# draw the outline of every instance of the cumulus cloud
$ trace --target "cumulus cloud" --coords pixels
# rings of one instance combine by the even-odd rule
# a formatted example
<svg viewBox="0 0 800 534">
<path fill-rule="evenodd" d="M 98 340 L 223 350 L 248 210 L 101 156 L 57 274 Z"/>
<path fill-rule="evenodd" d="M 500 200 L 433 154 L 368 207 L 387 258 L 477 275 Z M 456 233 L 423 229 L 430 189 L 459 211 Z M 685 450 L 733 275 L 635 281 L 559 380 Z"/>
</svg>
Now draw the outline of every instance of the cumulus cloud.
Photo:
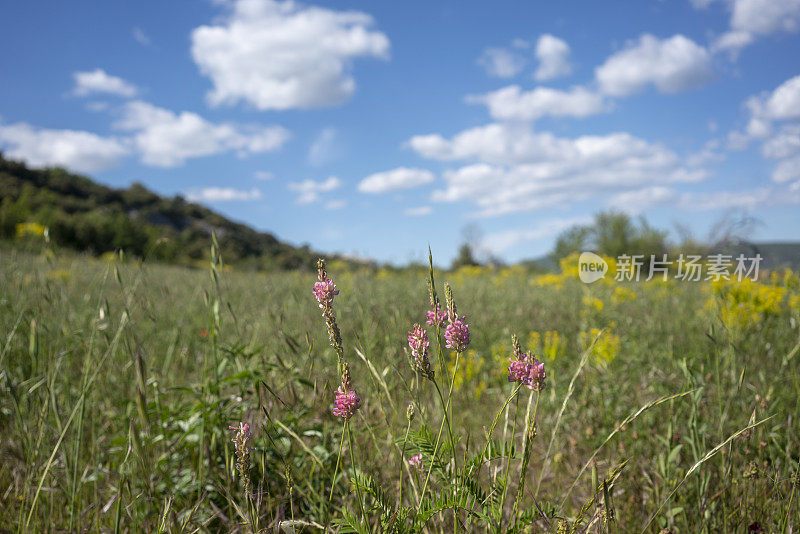
<svg viewBox="0 0 800 534">
<path fill-rule="evenodd" d="M 187 192 L 187 198 L 192 201 L 199 202 L 217 202 L 240 201 L 247 201 L 260 199 L 262 195 L 260 191 L 255 188 L 248 190 L 241 190 L 233 188 L 223 187 L 208 187 Z"/>
<path fill-rule="evenodd" d="M 101 171 L 116 166 L 129 151 L 124 141 L 115 138 L 103 137 L 87 131 L 47 129 L 37 128 L 25 123 L 0 124 L 0 146 L 8 157 L 21 160 L 34 167 L 62 166 L 73 171 L 87 173 Z"/>
<path fill-rule="evenodd" d="M 307 204 L 317 202 L 321 197 L 322 193 L 333 191 L 341 186 L 341 182 L 336 176 L 332 176 L 323 181 L 306 180 L 299 182 L 290 182 L 287 187 L 298 194 L 296 201 L 299 204 Z"/>
<path fill-rule="evenodd" d="M 712 51 L 727 50 L 736 55 L 740 50 L 754 42 L 757 36 L 786 32 L 794 33 L 800 29 L 800 0 L 727 0 L 725 3 L 731 10 L 730 29 L 717 38 L 712 45 Z M 698 9 L 704 9 L 717 0 L 691 0 L 692 5 Z"/>
<path fill-rule="evenodd" d="M 479 208 L 478 216 L 490 216 L 569 205 L 573 202 L 645 187 L 655 182 L 662 184 L 699 181 L 706 177 L 705 170 L 687 168 L 676 154 L 659 144 L 650 143 L 626 133 L 571 138 L 557 137 L 550 132 L 535 133 L 528 127 L 505 124 L 490 124 L 461 132 L 449 140 L 437 134 L 413 137 L 407 144 L 423 157 L 446 161 L 462 160 L 475 162 L 444 173 L 446 188 L 434 191 L 433 200 L 444 202 L 468 201 Z"/>
<path fill-rule="evenodd" d="M 535 51 L 535 55 L 540 64 L 534 74 L 534 78 L 539 81 L 547 80 L 568 75 L 572 71 L 569 62 L 570 47 L 565 41 L 549 34 L 544 34 L 538 39 Z"/>
<path fill-rule="evenodd" d="M 289 138 L 289 131 L 279 126 L 243 126 L 231 124 L 214 124 L 195 113 L 186 111 L 178 113 L 140 101 L 126 103 L 123 109 L 121 118 L 114 124 L 116 128 L 133 133 L 133 142 L 144 164 L 161 167 L 174 167 L 184 164 L 187 159 L 234 151 L 240 156 L 278 150 Z"/>
<path fill-rule="evenodd" d="M 364 193 L 369 193 L 376 194 L 396 190 L 413 188 L 434 181 L 434 174 L 428 170 L 415 168 L 400 167 L 395 169 L 372 174 L 363 179 L 358 185 L 358 190 Z"/>
<path fill-rule="evenodd" d="M 206 95 L 212 105 L 248 102 L 260 110 L 324 107 L 339 104 L 349 99 L 355 90 L 356 84 L 351 72 L 353 60 L 360 57 L 388 58 L 390 45 L 387 35 L 372 29 L 374 22 L 369 15 L 356 11 L 339 11 L 313 6 L 303 6 L 290 0 L 283 2 L 271 0 L 238 0 L 230 4 L 231 11 L 221 22 L 196 28 L 191 35 L 193 57 L 201 72 L 212 80 L 213 90 Z"/>
<path fill-rule="evenodd" d="M 615 195 L 608 201 L 608 205 L 614 208 L 633 214 L 639 214 L 651 207 L 672 202 L 677 198 L 677 193 L 672 189 L 661 186 L 653 186 L 635 190 L 623 192 Z"/>
<path fill-rule="evenodd" d="M 610 106 L 602 96 L 583 87 L 574 87 L 567 91 L 543 87 L 538 87 L 530 91 L 524 91 L 516 84 L 482 95 L 468 97 L 468 101 L 472 103 L 483 103 L 488 107 L 490 115 L 496 120 L 520 120 L 533 121 L 546 116 L 582 118 L 609 110 Z"/>
<path fill-rule="evenodd" d="M 479 65 L 483 67 L 489 76 L 504 78 L 510 78 L 515 76 L 521 72 L 524 68 L 526 63 L 525 58 L 519 54 L 505 48 L 492 47 L 485 49 L 477 61 Z"/>
<path fill-rule="evenodd" d="M 772 176 L 773 182 L 782 183 L 795 182 L 796 184 L 800 184 L 800 156 L 785 159 L 778 164 L 773 172 Z"/>
<path fill-rule="evenodd" d="M 99 68 L 92 71 L 84 71 L 72 73 L 75 84 L 73 94 L 77 96 L 86 96 L 91 94 L 102 93 L 115 95 L 128 98 L 135 96 L 139 90 L 134 85 L 121 78 L 107 74 L 104 70 Z"/>
<path fill-rule="evenodd" d="M 403 213 L 408 216 L 415 217 L 427 216 L 433 213 L 433 210 L 431 206 L 421 206 L 417 207 L 407 208 Z"/>
<path fill-rule="evenodd" d="M 733 30 L 766 35 L 778 32 L 796 32 L 800 23 L 800 0 L 734 0 L 731 19 L 731 26 Z"/>
<path fill-rule="evenodd" d="M 706 49 L 683 35 L 677 35 L 663 40 L 649 34 L 644 34 L 635 42 L 631 42 L 622 50 L 612 55 L 600 66 L 596 68 L 595 75 L 601 89 L 606 94 L 616 96 L 624 96 L 644 89 L 647 85 L 652 84 L 662 93 L 674 93 L 698 87 L 709 81 L 713 76 L 711 56 Z"/>
</svg>

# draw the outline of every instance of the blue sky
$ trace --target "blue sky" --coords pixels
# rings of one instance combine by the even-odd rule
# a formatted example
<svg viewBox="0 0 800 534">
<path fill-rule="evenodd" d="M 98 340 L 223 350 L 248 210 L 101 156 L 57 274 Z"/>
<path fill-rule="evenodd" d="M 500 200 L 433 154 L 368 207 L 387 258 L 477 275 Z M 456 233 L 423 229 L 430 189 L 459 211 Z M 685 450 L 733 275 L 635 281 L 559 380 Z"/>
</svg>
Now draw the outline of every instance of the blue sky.
<svg viewBox="0 0 800 534">
<path fill-rule="evenodd" d="M 761 220 L 752 237 L 762 240 L 800 240 L 800 0 L 663 0 L 619 2 L 403 2 L 227 0 L 66 2 L 32 0 L 3 4 L 0 40 L 0 151 L 35 166 L 61 165 L 116 187 L 139 181 L 163 195 L 181 194 L 290 242 L 399 263 L 425 258 L 429 242 L 441 263 L 451 260 L 467 229 L 481 237 L 481 248 L 511 262 L 549 251 L 558 232 L 610 207 L 644 215 L 657 227 L 689 226 L 701 238 L 724 214 L 745 212 Z"/>
</svg>

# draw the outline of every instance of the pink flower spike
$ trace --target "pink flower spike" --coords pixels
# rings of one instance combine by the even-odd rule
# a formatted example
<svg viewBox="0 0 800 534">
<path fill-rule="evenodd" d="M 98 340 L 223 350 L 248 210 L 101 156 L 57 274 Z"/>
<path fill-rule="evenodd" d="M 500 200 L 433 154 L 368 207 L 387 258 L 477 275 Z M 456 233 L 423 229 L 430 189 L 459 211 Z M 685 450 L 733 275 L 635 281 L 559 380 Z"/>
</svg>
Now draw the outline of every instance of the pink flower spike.
<svg viewBox="0 0 800 534">
<path fill-rule="evenodd" d="M 320 308 L 324 309 L 333 302 L 333 297 L 339 294 L 339 291 L 331 279 L 324 279 L 326 280 L 319 281 L 314 284 L 313 292 L 315 297 L 318 302 Z"/>
<path fill-rule="evenodd" d="M 469 345 L 470 341 L 469 330 L 469 326 L 466 322 L 466 317 L 455 316 L 453 321 L 447 326 L 445 333 L 446 347 L 457 351 L 458 352 L 464 352 Z"/>
<path fill-rule="evenodd" d="M 434 309 L 427 311 L 426 314 L 427 319 L 426 324 L 432 326 L 436 326 L 443 327 L 445 323 L 447 316 L 445 312 L 437 305 Z"/>
<path fill-rule="evenodd" d="M 357 395 L 355 390 L 345 390 L 341 387 L 339 387 L 336 392 L 333 410 L 332 409 L 333 415 L 348 420 L 352 417 L 361 406 L 361 400 Z"/>
</svg>

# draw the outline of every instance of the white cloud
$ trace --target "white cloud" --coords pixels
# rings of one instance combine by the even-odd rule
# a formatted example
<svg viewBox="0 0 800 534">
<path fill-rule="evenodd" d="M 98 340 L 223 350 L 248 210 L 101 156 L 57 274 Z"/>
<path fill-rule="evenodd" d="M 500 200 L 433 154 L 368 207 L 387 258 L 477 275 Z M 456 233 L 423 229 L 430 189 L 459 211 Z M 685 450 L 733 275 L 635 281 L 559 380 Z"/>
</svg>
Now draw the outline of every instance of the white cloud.
<svg viewBox="0 0 800 534">
<path fill-rule="evenodd" d="M 404 212 L 405 215 L 413 217 L 417 217 L 426 216 L 432 214 L 433 210 L 431 206 L 421 206 L 419 207 L 407 208 Z"/>
<path fill-rule="evenodd" d="M 231 124 L 214 124 L 195 113 L 185 111 L 178 114 L 142 101 L 133 101 L 124 106 L 121 119 L 114 124 L 117 129 L 133 132 L 133 142 L 140 154 L 143 163 L 160 167 L 174 167 L 184 164 L 187 159 L 234 151 L 241 156 L 254 153 L 268 152 L 277 150 L 289 139 L 289 133 L 285 128 L 278 126 L 242 126 Z"/>
<path fill-rule="evenodd" d="M 129 98 L 135 96 L 138 91 L 134 85 L 118 77 L 109 75 L 102 69 L 97 68 L 93 71 L 78 72 L 74 72 L 73 75 L 75 86 L 72 93 L 77 96 L 86 96 L 91 94 L 100 93 L 112 94 Z"/>
<path fill-rule="evenodd" d="M 781 84 L 767 99 L 765 103 L 764 110 L 767 118 L 775 120 L 789 120 L 800 119 L 800 74 Z"/>
<path fill-rule="evenodd" d="M 662 40 L 650 34 L 644 34 L 635 42 L 630 43 L 622 50 L 614 54 L 595 70 L 596 78 L 603 92 L 610 95 L 623 96 L 642 90 L 647 84 L 653 84 L 660 92 L 673 93 L 698 87 L 711 79 L 713 75 L 711 56 L 707 50 L 681 34 Z"/>
<path fill-rule="evenodd" d="M 208 187 L 197 190 L 192 190 L 187 193 L 187 198 L 192 201 L 197 202 L 203 201 L 208 202 L 245 201 L 257 200 L 261 198 L 261 193 L 258 189 L 254 188 L 250 190 L 239 190 L 234 188 L 218 187 Z"/>
<path fill-rule="evenodd" d="M 732 30 L 724 33 L 715 39 L 711 46 L 711 52 L 726 51 L 731 52 L 733 58 L 735 58 L 739 51 L 749 45 L 755 40 L 751 33 L 743 31 Z"/>
<path fill-rule="evenodd" d="M 538 240 L 551 237 L 572 226 L 588 224 L 593 220 L 590 216 L 564 219 L 557 219 L 546 221 L 532 228 L 525 228 L 509 230 L 490 234 L 484 237 L 481 244 L 485 248 L 493 255 L 499 255 L 518 245 L 522 242 Z"/>
<path fill-rule="evenodd" d="M 269 171 L 255 171 L 254 176 L 257 180 L 266 181 L 271 180 L 275 177 L 273 173 Z"/>
<path fill-rule="evenodd" d="M 308 160 L 309 164 L 315 167 L 321 167 L 329 164 L 337 158 L 340 152 L 340 149 L 337 138 L 337 132 L 335 128 L 325 128 L 316 137 L 310 147 L 308 153 Z"/>
<path fill-rule="evenodd" d="M 474 103 L 482 103 L 487 106 L 492 117 L 498 120 L 522 120 L 533 121 L 545 116 L 561 117 L 565 116 L 581 118 L 610 110 L 609 104 L 605 102 L 603 97 L 583 87 L 573 87 L 569 91 L 565 91 L 543 87 L 539 87 L 524 93 L 518 85 L 512 85 L 483 95 L 468 97 L 468 101 Z"/>
<path fill-rule="evenodd" d="M 770 138 L 766 140 L 762 146 L 762 153 L 764 157 L 772 159 L 784 159 L 800 153 L 800 124 L 784 125 L 780 131 Z"/>
<path fill-rule="evenodd" d="M 232 104 L 242 101 L 250 103 L 260 110 L 322 107 L 339 104 L 350 98 L 357 86 L 350 72 L 353 59 L 360 57 L 388 58 L 390 44 L 385 34 L 371 29 L 374 23 L 369 15 L 356 11 L 337 11 L 315 6 L 302 6 L 290 0 L 283 2 L 271 0 L 238 0 L 228 4 L 232 10 L 222 23 L 197 27 L 192 33 L 192 55 L 201 72 L 212 80 L 213 89 L 207 96 L 211 105 Z"/>
<path fill-rule="evenodd" d="M 435 178 L 432 172 L 423 169 L 400 167 L 395 169 L 372 174 L 363 179 L 358 185 L 358 190 L 364 193 L 383 193 L 389 191 L 412 188 L 428 183 L 433 182 Z"/>
<path fill-rule="evenodd" d="M 441 160 L 477 160 L 477 162 L 444 172 L 445 188 L 434 192 L 433 200 L 447 202 L 468 201 L 478 207 L 480 217 L 568 205 L 573 202 L 645 187 L 654 183 L 662 184 L 699 181 L 706 177 L 705 170 L 686 168 L 676 154 L 659 144 L 653 144 L 625 133 L 569 138 L 557 137 L 549 132 L 535 133 L 528 127 L 504 124 L 491 124 L 462 132 L 448 140 L 439 135 L 415 136 L 408 145 L 424 157 Z"/>
<path fill-rule="evenodd" d="M 777 183 L 797 182 L 800 183 L 800 156 L 796 156 L 782 161 L 777 165 L 772 175 L 772 180 Z"/>
<path fill-rule="evenodd" d="M 336 189 L 341 186 L 341 182 L 336 176 L 332 176 L 325 180 L 318 182 L 310 179 L 299 182 L 291 182 L 287 185 L 288 189 L 298 193 L 297 204 L 308 204 L 318 201 L 321 197 L 321 193 L 328 192 Z"/>
<path fill-rule="evenodd" d="M 745 147 L 750 140 L 768 138 L 773 132 L 773 122 L 780 121 L 800 120 L 800 74 L 784 82 L 772 92 L 765 92 L 760 95 L 751 97 L 745 102 L 745 106 L 749 113 L 750 117 L 744 132 L 730 132 L 729 139 L 736 149 Z"/>
<path fill-rule="evenodd" d="M 654 186 L 636 190 L 623 192 L 613 196 L 607 203 L 612 207 L 633 214 L 639 214 L 651 207 L 662 204 L 673 202 L 677 197 L 675 191 L 669 188 L 661 186 Z"/>
<path fill-rule="evenodd" d="M 73 171 L 87 173 L 100 171 L 116 166 L 129 151 L 125 143 L 119 139 L 104 137 L 85 131 L 44 129 L 36 128 L 25 123 L 18 123 L 8 125 L 0 124 L 0 146 L 5 152 L 6 157 L 22 160 L 34 167 L 62 166 Z"/>
<path fill-rule="evenodd" d="M 800 27 L 800 0 L 728 0 L 724 2 L 731 10 L 730 29 L 718 37 L 712 45 L 712 51 L 726 50 L 731 52 L 734 59 L 738 52 L 755 41 L 756 37 L 760 35 L 769 35 L 782 32 L 796 32 Z M 716 0 L 691 0 L 692 5 L 698 9 L 705 9 Z"/>
<path fill-rule="evenodd" d="M 569 63 L 570 48 L 565 41 L 549 34 L 544 34 L 538 39 L 535 51 L 536 58 L 539 60 L 539 66 L 534 74 L 534 78 L 539 81 L 547 80 L 567 75 L 571 72 L 571 67 Z"/>
<path fill-rule="evenodd" d="M 721 144 L 719 140 L 711 140 L 706 143 L 702 150 L 689 155 L 686 159 L 687 164 L 692 167 L 701 167 L 709 164 L 723 162 L 726 158 L 725 154 L 719 150 Z"/>
<path fill-rule="evenodd" d="M 731 29 L 757 34 L 767 35 L 778 32 L 796 32 L 800 23 L 800 0 L 734 0 L 731 21 Z"/>
<path fill-rule="evenodd" d="M 327 210 L 338 210 L 346 207 L 347 203 L 345 200 L 332 200 L 325 203 L 324 208 Z"/>
<path fill-rule="evenodd" d="M 135 40 L 140 44 L 144 46 L 148 46 L 151 45 L 151 40 L 147 34 L 139 27 L 134 27 L 132 30 L 132 35 Z"/>
<path fill-rule="evenodd" d="M 709 211 L 734 208 L 741 208 L 750 210 L 789 201 L 788 196 L 781 199 L 777 198 L 773 189 L 765 187 L 759 189 L 740 191 L 719 191 L 708 193 L 683 193 L 677 203 L 678 208 L 688 211 Z"/>
<path fill-rule="evenodd" d="M 503 48 L 491 47 L 484 50 L 484 51 L 477 61 L 480 66 L 484 67 L 488 75 L 495 77 L 506 78 L 514 77 L 524 69 L 526 63 L 525 58 L 518 54 Z"/>
</svg>

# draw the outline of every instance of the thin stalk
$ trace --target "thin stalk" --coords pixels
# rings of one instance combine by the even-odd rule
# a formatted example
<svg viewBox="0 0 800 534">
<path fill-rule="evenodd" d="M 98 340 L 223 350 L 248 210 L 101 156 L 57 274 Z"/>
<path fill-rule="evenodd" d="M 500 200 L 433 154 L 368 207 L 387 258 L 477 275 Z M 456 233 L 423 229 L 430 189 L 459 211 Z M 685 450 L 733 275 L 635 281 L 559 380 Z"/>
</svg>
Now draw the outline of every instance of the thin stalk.
<svg viewBox="0 0 800 534">
<path fill-rule="evenodd" d="M 350 448 L 351 464 L 354 474 L 354 478 L 357 473 L 356 470 L 356 463 L 354 453 L 354 447 L 353 443 L 352 434 L 349 423 L 346 420 L 345 427 L 348 437 Z M 365 513 L 363 506 L 363 501 L 358 481 L 356 479 L 355 483 L 360 512 L 361 512 L 362 519 L 368 526 L 368 519 Z"/>
<path fill-rule="evenodd" d="M 528 405 L 526 412 L 525 440 L 524 444 L 522 465 L 519 478 L 517 491 L 513 506 L 512 517 L 515 524 L 516 522 L 516 517 L 519 504 L 523 496 L 526 476 L 531 452 L 531 444 L 535 435 L 535 423 L 540 397 L 540 392 L 536 391 L 536 399 L 532 417 L 530 413 L 530 408 L 533 391 L 529 395 Z"/>
<path fill-rule="evenodd" d="M 334 472 L 333 477 L 331 481 L 331 488 L 329 496 L 326 507 L 325 520 L 324 526 L 325 524 L 324 532 L 327 532 L 329 524 L 330 516 L 330 508 L 334 491 L 336 478 L 338 471 L 340 463 L 344 440 L 345 434 L 345 430 L 343 426 L 343 429 L 337 456 L 337 459 Z"/>
<path fill-rule="evenodd" d="M 498 528 L 502 527 L 503 510 L 507 493 L 511 460 L 511 456 L 508 456 L 506 463 L 506 468 L 504 478 L 503 487 L 498 514 Z M 513 446 L 516 434 L 516 428 L 519 404 L 519 397 L 517 397 L 512 428 L 511 440 L 512 446 L 510 453 L 513 451 Z"/>
<path fill-rule="evenodd" d="M 404 458 L 408 436 L 410 431 L 411 422 L 409 419 L 407 426 L 403 443 L 400 460 L 399 471 L 399 483 L 398 502 L 398 506 L 402 506 L 403 476 L 403 469 L 405 461 Z"/>
</svg>

